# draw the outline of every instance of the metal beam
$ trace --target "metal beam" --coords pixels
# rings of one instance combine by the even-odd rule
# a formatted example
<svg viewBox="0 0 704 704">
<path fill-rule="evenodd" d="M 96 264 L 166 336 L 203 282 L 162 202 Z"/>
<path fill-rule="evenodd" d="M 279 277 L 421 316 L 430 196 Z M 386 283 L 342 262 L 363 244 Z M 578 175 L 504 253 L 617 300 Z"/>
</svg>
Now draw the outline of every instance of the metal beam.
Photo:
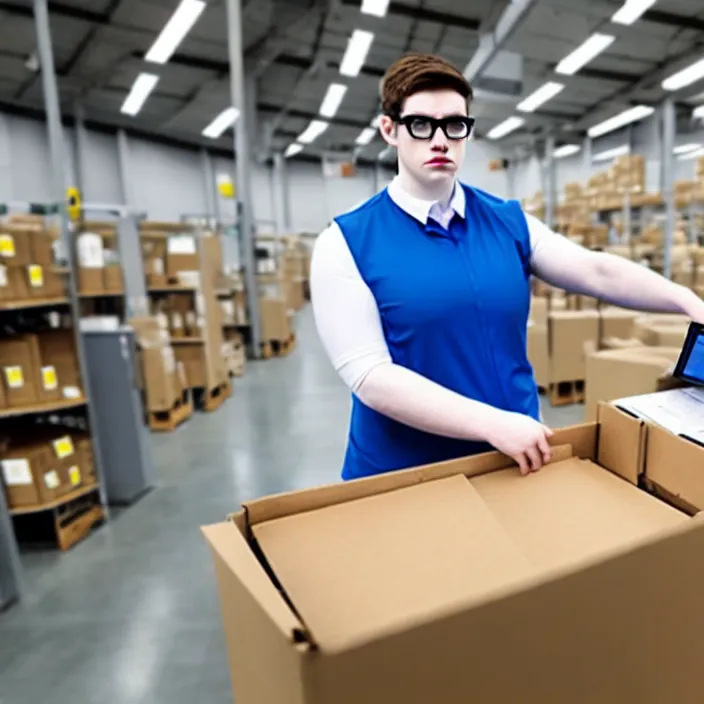
<svg viewBox="0 0 704 704">
<path fill-rule="evenodd" d="M 415 7 L 392 1 L 389 5 L 387 15 L 394 17 L 402 17 L 420 21 L 452 26 L 475 31 L 479 30 L 481 23 L 480 19 L 415 6 Z M 358 10 L 360 5 L 359 0 L 340 0 L 340 5 L 344 7 L 353 7 Z"/>
<path fill-rule="evenodd" d="M 654 9 L 646 11 L 642 16 L 641 20 L 673 27 L 681 29 L 685 29 L 699 31 L 704 31 L 704 20 L 693 17 L 689 17 Z"/>
<path fill-rule="evenodd" d="M 600 80 L 628 83 L 632 83 L 633 81 L 640 80 L 641 75 L 622 72 L 584 67 L 579 70 L 578 76 Z"/>
<path fill-rule="evenodd" d="M 661 143 L 662 151 L 661 157 L 663 166 L 663 176 L 662 193 L 666 209 L 664 254 L 663 273 L 666 278 L 671 278 L 671 255 L 675 226 L 675 197 L 674 192 L 675 170 L 675 157 L 673 152 L 676 138 L 676 129 L 675 108 L 673 99 L 668 96 L 662 107 L 662 139 Z"/>
<path fill-rule="evenodd" d="M 364 129 L 369 126 L 369 122 L 337 117 L 327 120 L 333 125 L 337 125 L 346 126 Z M 291 117 L 311 120 L 319 117 L 318 113 L 290 109 L 286 113 Z M 260 112 L 273 112 L 278 114 L 281 110 L 282 106 L 265 103 L 257 103 L 257 110 Z"/>
</svg>

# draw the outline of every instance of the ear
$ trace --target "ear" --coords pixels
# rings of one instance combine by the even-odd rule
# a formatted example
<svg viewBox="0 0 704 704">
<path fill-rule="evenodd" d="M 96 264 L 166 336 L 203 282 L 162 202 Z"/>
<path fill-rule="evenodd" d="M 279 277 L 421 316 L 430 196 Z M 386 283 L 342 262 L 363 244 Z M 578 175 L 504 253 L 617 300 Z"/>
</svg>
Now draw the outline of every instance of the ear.
<svg viewBox="0 0 704 704">
<path fill-rule="evenodd" d="M 380 120 L 379 126 L 379 130 L 384 140 L 390 145 L 396 148 L 398 144 L 397 131 L 397 124 L 387 115 L 383 115 Z"/>
</svg>

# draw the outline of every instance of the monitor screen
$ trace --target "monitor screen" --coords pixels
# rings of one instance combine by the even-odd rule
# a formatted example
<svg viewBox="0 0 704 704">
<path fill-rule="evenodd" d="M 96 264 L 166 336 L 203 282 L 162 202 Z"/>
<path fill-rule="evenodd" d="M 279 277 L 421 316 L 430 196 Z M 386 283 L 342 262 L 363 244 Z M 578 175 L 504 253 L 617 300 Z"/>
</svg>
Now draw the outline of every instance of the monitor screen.
<svg viewBox="0 0 704 704">
<path fill-rule="evenodd" d="M 675 376 L 688 382 L 699 385 L 704 386 L 704 326 L 693 322 L 690 326 L 682 351 L 675 370 Z"/>
</svg>

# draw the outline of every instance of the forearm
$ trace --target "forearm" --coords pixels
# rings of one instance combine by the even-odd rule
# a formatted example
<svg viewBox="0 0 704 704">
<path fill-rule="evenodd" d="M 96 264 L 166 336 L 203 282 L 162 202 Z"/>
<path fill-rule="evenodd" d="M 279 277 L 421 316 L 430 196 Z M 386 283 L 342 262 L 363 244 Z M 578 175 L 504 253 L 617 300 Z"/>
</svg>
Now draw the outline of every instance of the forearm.
<svg viewBox="0 0 704 704">
<path fill-rule="evenodd" d="M 392 363 L 377 366 L 370 371 L 355 393 L 363 403 L 376 411 L 417 429 L 447 437 L 467 440 L 486 441 L 499 420 L 502 411 L 483 403 L 469 399 L 434 382 L 408 369 Z"/>
<path fill-rule="evenodd" d="M 595 265 L 594 290 L 589 292 L 593 296 L 624 307 L 654 312 L 671 313 L 683 313 L 691 316 L 695 316 L 695 310 L 701 306 L 703 302 L 692 291 L 669 280 L 645 267 L 620 257 L 601 253 L 595 255 Z"/>
</svg>

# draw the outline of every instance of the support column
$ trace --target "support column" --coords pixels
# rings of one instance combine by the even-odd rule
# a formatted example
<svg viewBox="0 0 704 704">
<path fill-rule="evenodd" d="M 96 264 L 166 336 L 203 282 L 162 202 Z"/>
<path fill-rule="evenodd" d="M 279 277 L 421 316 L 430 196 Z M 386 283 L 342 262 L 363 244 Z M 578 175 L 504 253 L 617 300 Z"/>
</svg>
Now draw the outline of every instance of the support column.
<svg viewBox="0 0 704 704">
<path fill-rule="evenodd" d="M 546 187 L 545 194 L 545 201 L 546 205 L 545 214 L 545 222 L 551 229 L 554 225 L 554 218 L 556 210 L 556 202 L 557 194 L 555 161 L 554 157 L 555 145 L 555 140 L 554 136 L 548 136 L 545 145 L 545 183 Z"/>
<path fill-rule="evenodd" d="M 582 150 L 583 164 L 582 168 L 583 172 L 583 181 L 586 183 L 591 176 L 592 168 L 592 142 L 591 138 L 587 136 L 583 142 Z"/>
<path fill-rule="evenodd" d="M 274 165 L 275 181 L 279 190 L 280 195 L 279 199 L 281 206 L 281 228 L 282 232 L 290 232 L 292 228 L 290 200 L 290 194 L 288 184 L 288 173 L 286 161 L 282 153 L 278 152 L 274 156 Z"/>
<path fill-rule="evenodd" d="M 0 203 L 11 201 L 14 196 L 12 178 L 12 162 L 10 146 L 10 134 L 9 121 L 6 115 L 0 113 Z"/>
<path fill-rule="evenodd" d="M 124 129 L 119 129 L 117 133 L 118 164 L 123 204 L 130 207 L 134 207 L 135 205 L 132 187 L 132 183 L 130 179 L 131 169 L 129 146 L 128 139 Z"/>
<path fill-rule="evenodd" d="M 674 236 L 675 224 L 675 200 L 674 191 L 675 169 L 675 158 L 673 153 L 676 135 L 676 118 L 674 100 L 669 96 L 665 101 L 662 108 L 662 154 L 663 184 L 662 193 L 666 208 L 664 264 L 663 271 L 666 278 L 671 278 L 671 250 Z"/>
<path fill-rule="evenodd" d="M 239 118 L 234 128 L 234 146 L 236 166 L 236 180 L 239 206 L 238 219 L 243 247 L 243 261 L 251 327 L 252 351 L 256 359 L 260 356 L 261 330 L 259 315 L 258 296 L 254 255 L 255 241 L 251 178 L 250 136 L 249 130 L 256 130 L 256 125 L 250 125 L 248 120 L 249 114 L 245 101 L 244 88 L 245 81 L 243 52 L 241 0 L 226 0 L 228 24 L 228 40 L 231 94 L 232 104 L 240 110 Z"/>
<path fill-rule="evenodd" d="M 85 116 L 83 108 L 80 103 L 76 103 L 74 108 L 75 124 L 75 153 L 74 157 L 75 167 L 75 182 L 73 185 L 78 188 L 81 193 L 83 200 L 87 200 L 87 196 L 85 192 L 86 180 L 86 168 L 88 149 L 89 151 L 87 132 L 85 126 Z"/>
<path fill-rule="evenodd" d="M 218 199 L 216 196 L 216 185 L 212 162 L 209 152 L 205 148 L 201 150 L 201 164 L 203 175 L 203 179 L 205 199 L 207 213 L 209 217 L 214 218 L 219 221 L 220 219 Z"/>
</svg>

